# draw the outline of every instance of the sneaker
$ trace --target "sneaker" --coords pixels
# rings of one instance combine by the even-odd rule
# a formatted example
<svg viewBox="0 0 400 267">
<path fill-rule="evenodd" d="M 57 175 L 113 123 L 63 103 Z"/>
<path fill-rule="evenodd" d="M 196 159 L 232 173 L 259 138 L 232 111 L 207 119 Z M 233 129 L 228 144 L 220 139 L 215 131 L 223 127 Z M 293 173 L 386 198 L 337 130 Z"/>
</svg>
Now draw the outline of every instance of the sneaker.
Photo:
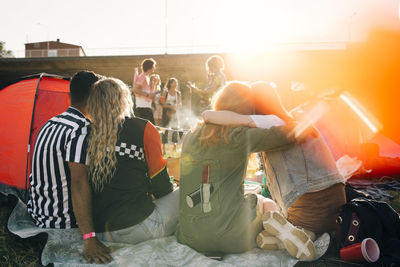
<svg viewBox="0 0 400 267">
<path fill-rule="evenodd" d="M 303 231 L 310 237 L 311 241 L 315 241 L 316 239 L 316 234 L 313 232 L 302 227 L 295 226 L 298 228 Z"/>
<path fill-rule="evenodd" d="M 316 256 L 316 252 L 315 247 L 309 236 L 302 230 L 298 229 L 285 219 L 280 213 L 276 212 L 268 212 L 262 215 L 264 216 L 262 218 L 265 231 L 282 241 L 284 246 L 290 255 L 300 260 L 313 260 Z"/>
<path fill-rule="evenodd" d="M 261 232 L 257 235 L 256 242 L 259 248 L 261 248 L 265 250 L 280 250 L 285 249 L 283 242 L 274 236 L 273 236 L 266 231 L 265 230 Z"/>
</svg>

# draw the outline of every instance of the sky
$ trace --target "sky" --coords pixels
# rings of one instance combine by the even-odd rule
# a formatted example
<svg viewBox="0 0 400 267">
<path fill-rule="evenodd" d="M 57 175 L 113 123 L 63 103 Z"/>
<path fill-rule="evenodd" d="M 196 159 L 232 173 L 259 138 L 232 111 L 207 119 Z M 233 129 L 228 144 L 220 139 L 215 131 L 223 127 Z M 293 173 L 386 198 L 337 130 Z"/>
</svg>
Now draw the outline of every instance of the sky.
<svg viewBox="0 0 400 267">
<path fill-rule="evenodd" d="M 112 1 L 98 0 L 70 0 L 66 1 L 52 0 L 4 0 L 1 6 L 0 27 L 0 41 L 6 42 L 6 50 L 12 50 L 17 57 L 23 57 L 25 43 L 60 39 L 63 42 L 82 46 L 87 55 L 173 54 L 178 53 L 202 53 L 256 51 L 270 49 L 280 46 L 304 47 L 310 45 L 325 47 L 339 47 L 345 43 L 361 41 L 367 35 L 370 28 L 379 25 L 399 27 L 399 0 L 225 0 L 116 0 Z"/>
</svg>

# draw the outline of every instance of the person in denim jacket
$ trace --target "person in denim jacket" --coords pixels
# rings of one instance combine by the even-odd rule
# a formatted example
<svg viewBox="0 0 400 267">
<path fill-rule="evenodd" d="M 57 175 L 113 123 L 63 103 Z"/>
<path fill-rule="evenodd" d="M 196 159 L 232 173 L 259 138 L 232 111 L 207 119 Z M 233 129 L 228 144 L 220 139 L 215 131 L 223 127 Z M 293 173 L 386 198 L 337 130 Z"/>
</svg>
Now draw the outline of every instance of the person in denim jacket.
<svg viewBox="0 0 400 267">
<path fill-rule="evenodd" d="M 273 199 L 278 205 L 282 213 L 292 224 L 302 227 L 315 233 L 329 232 L 334 230 L 335 219 L 341 207 L 346 201 L 343 180 L 337 169 L 335 161 L 323 137 L 314 129 L 314 133 L 301 143 L 295 143 L 280 150 L 268 151 L 263 152 L 263 158 L 267 179 L 267 183 Z M 254 103 L 257 113 L 266 115 L 242 115 L 229 112 L 219 112 L 206 111 L 203 115 L 205 122 L 227 125 L 231 124 L 265 128 L 278 125 L 289 125 L 293 128 L 295 124 L 294 120 L 285 110 L 275 89 L 266 83 L 259 82 L 252 85 Z"/>
</svg>

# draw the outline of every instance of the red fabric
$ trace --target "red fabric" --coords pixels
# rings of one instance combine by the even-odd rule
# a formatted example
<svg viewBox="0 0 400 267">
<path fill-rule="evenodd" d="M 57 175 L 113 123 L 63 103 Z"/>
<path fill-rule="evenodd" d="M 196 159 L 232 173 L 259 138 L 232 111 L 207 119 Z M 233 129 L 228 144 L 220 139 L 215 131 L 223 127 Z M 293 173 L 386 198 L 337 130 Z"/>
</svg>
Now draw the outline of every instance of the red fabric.
<svg viewBox="0 0 400 267">
<path fill-rule="evenodd" d="M 28 173 L 32 172 L 31 171 L 31 162 L 36 139 L 39 131 L 44 124 L 51 118 L 65 111 L 70 104 L 69 91 L 69 81 L 47 77 L 44 77 L 41 81 L 39 87 L 38 95 L 36 101 L 35 114 L 32 127 L 31 142 L 31 150 L 28 169 Z"/>
<path fill-rule="evenodd" d="M 25 188 L 27 154 L 34 100 L 39 78 L 32 78 L 34 79 L 23 80 L 0 90 L 0 123 L 1 127 L 0 136 L 0 183 L 23 189 Z M 56 115 L 64 111 L 69 105 L 69 82 L 58 78 L 44 77 L 41 82 L 38 93 L 34 120 L 32 131 L 31 148 L 30 159 L 33 154 L 34 144 L 38 131 L 47 120 Z M 30 162 L 28 174 L 30 173 Z"/>
<path fill-rule="evenodd" d="M 35 95 L 38 79 L 25 80 L 11 85 L 0 91 L 0 123 L 1 127 L 0 136 L 0 140 L 1 144 L 0 149 L 0 182 L 12 186 L 25 189 L 26 165 L 27 153 L 29 137 L 29 132 L 33 106 L 33 100 Z"/>
<path fill-rule="evenodd" d="M 152 179 L 166 167 L 166 162 L 162 155 L 161 142 L 161 138 L 159 133 L 157 129 L 148 121 L 145 128 L 143 140 L 144 144 L 145 156 L 149 171 L 150 177 Z"/>
<path fill-rule="evenodd" d="M 379 156 L 389 157 L 392 158 L 396 158 L 396 157 L 400 158 L 400 144 L 396 142 L 384 135 L 379 133 L 370 141 L 370 143 L 374 143 L 379 145 Z"/>
</svg>

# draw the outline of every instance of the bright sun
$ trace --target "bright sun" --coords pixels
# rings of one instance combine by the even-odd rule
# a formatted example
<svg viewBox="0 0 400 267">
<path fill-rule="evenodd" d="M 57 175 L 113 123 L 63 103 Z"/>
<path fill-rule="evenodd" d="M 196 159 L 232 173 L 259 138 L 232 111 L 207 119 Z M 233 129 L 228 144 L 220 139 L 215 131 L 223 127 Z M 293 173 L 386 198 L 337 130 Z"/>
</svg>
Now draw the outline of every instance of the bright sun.
<svg viewBox="0 0 400 267">
<path fill-rule="evenodd" d="M 348 16 L 349 10 L 348 6 L 342 1 L 317 1 L 313 0 L 299 1 L 282 0 L 278 1 L 264 0 L 233 1 L 224 0 L 214 2 L 213 7 L 213 12 L 210 12 L 211 29 L 215 32 L 214 37 L 224 52 L 259 52 L 276 48 L 280 46 L 295 43 L 324 43 L 327 39 L 341 42 L 346 41 L 347 35 L 346 20 Z"/>
</svg>

